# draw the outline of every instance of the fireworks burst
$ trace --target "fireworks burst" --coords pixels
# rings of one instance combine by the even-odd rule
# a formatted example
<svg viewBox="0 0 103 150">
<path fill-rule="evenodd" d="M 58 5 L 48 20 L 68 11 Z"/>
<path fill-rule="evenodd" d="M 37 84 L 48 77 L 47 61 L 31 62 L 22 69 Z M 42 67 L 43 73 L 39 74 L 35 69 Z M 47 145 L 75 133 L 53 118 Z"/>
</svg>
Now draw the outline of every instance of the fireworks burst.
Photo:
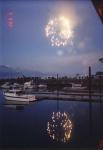
<svg viewBox="0 0 103 150">
<path fill-rule="evenodd" d="M 51 41 L 51 45 L 54 46 L 60 47 L 61 46 L 65 46 L 69 43 L 72 47 L 73 41 L 72 42 L 73 34 L 73 33 L 70 22 L 67 18 L 63 16 L 59 16 L 58 18 L 55 18 L 51 20 L 50 19 L 45 29 L 46 35 L 50 40 Z"/>
<path fill-rule="evenodd" d="M 50 122 L 47 123 L 47 131 L 49 135 L 52 139 L 60 142 L 64 142 L 64 143 L 69 141 L 69 140 L 71 136 L 72 127 L 72 123 L 68 117 L 68 115 L 64 112 L 65 113 L 58 112 L 54 113 L 53 111 L 52 117 L 50 121 Z"/>
</svg>

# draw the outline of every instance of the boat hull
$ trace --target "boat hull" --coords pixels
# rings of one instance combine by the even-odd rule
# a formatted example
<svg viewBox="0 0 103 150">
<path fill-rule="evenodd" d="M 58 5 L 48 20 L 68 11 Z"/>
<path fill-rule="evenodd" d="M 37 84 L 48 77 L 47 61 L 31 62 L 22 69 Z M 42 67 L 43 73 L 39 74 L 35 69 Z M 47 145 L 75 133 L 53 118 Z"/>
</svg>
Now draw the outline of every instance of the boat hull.
<svg viewBox="0 0 103 150">
<path fill-rule="evenodd" d="M 34 96 L 26 96 L 22 97 L 18 96 L 20 97 L 15 96 L 11 96 L 5 95 L 4 96 L 6 100 L 17 101 L 35 101 L 36 99 L 36 97 Z"/>
</svg>

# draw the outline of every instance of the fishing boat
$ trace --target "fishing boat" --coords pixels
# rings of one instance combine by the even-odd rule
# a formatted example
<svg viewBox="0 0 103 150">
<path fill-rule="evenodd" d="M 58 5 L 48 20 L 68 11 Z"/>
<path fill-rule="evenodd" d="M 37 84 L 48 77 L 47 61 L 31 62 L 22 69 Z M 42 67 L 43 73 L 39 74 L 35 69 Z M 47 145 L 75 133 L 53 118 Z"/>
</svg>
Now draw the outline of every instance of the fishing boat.
<svg viewBox="0 0 103 150">
<path fill-rule="evenodd" d="M 6 100 L 19 101 L 26 101 L 30 102 L 31 101 L 35 101 L 36 99 L 35 95 L 27 94 L 24 93 L 24 91 L 17 89 L 19 90 L 16 89 L 12 89 L 14 90 L 10 90 L 3 92 L 3 94 Z"/>
</svg>

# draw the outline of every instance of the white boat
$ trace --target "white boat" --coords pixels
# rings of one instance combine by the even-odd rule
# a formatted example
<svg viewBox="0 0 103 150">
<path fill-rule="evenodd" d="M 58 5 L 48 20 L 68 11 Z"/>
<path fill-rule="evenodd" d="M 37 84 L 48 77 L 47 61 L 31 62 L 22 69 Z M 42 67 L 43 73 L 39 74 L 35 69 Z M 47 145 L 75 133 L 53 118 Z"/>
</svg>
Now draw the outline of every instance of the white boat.
<svg viewBox="0 0 103 150">
<path fill-rule="evenodd" d="M 43 84 L 39 84 L 38 87 L 41 88 L 47 88 L 47 85 Z"/>
<path fill-rule="evenodd" d="M 87 88 L 85 87 L 84 87 L 80 84 L 78 84 L 72 83 L 72 85 L 71 89 L 78 90 L 83 90 Z"/>
<path fill-rule="evenodd" d="M 9 82 L 4 83 L 1 87 L 1 88 L 6 89 L 10 89 L 11 88 L 11 84 L 10 86 Z"/>
<path fill-rule="evenodd" d="M 31 81 L 27 82 L 24 83 L 24 89 L 33 89 L 35 86 L 33 83 L 32 79 Z"/>
<path fill-rule="evenodd" d="M 3 92 L 3 94 L 5 98 L 5 99 L 15 101 L 26 101 L 30 102 L 31 101 L 35 101 L 36 99 L 37 98 L 33 95 L 23 93 L 23 91 L 21 90 L 14 89 L 12 90 L 8 90 L 10 91 Z"/>
</svg>

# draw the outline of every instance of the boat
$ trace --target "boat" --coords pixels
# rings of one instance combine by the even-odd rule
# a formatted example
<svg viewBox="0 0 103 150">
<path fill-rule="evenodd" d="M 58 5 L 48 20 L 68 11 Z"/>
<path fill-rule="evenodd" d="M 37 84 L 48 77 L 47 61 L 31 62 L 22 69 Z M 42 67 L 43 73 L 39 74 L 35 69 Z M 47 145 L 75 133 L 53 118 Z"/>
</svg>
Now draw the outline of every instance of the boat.
<svg viewBox="0 0 103 150">
<path fill-rule="evenodd" d="M 47 88 L 47 85 L 43 84 L 39 84 L 38 87 L 41 88 Z"/>
<path fill-rule="evenodd" d="M 15 89 L 11 90 L 10 90 L 3 92 L 3 94 L 6 100 L 17 101 L 26 101 L 30 102 L 31 101 L 35 101 L 36 99 L 35 95 L 27 94 L 24 93 L 24 91 Z"/>
<path fill-rule="evenodd" d="M 85 87 L 84 87 L 80 84 L 78 84 L 72 83 L 72 85 L 71 89 L 76 90 L 85 90 L 87 88 Z"/>
<path fill-rule="evenodd" d="M 32 79 L 31 81 L 27 82 L 24 83 L 24 89 L 33 89 L 35 86 L 33 83 Z"/>
<path fill-rule="evenodd" d="M 8 82 L 7 82 L 2 85 L 1 86 L 2 89 L 10 89 L 11 87 L 10 83 Z"/>
</svg>

